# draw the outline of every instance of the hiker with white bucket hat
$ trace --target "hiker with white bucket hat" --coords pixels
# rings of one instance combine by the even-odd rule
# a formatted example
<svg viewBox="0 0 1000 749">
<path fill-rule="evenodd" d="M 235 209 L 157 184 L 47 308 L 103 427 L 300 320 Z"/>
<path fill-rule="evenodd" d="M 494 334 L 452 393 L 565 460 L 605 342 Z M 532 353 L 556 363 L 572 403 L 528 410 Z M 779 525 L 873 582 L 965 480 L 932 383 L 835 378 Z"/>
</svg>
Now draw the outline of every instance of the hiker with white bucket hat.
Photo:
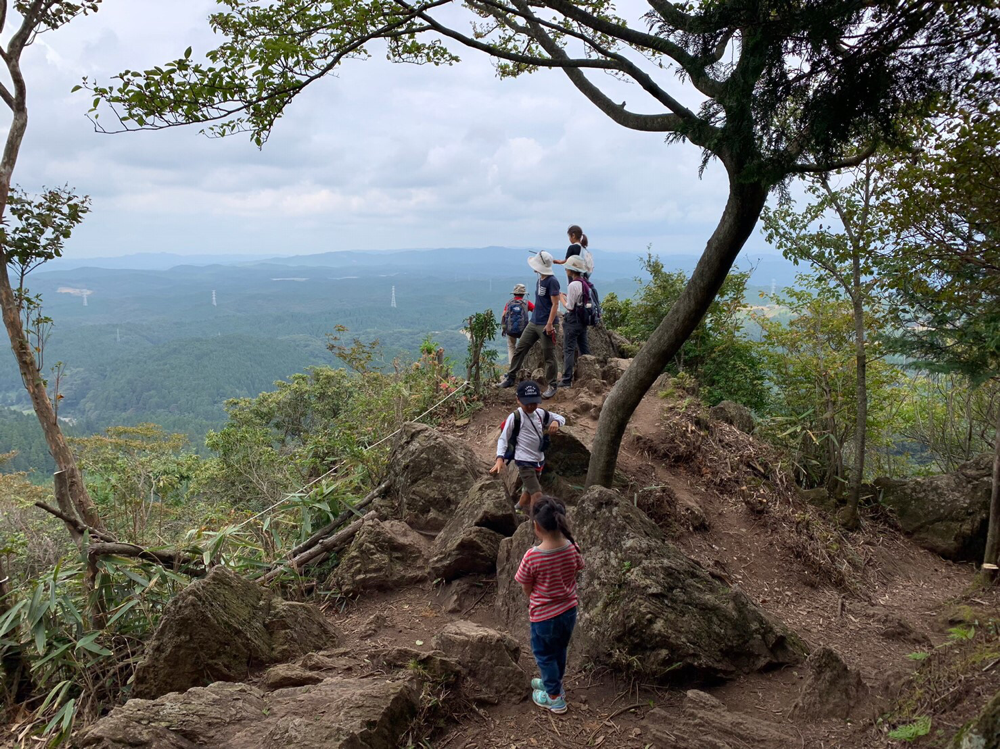
<svg viewBox="0 0 1000 749">
<path fill-rule="evenodd" d="M 586 316 L 586 307 L 591 297 L 589 284 L 585 278 L 587 267 L 582 257 L 576 255 L 568 258 L 564 263 L 568 279 L 567 293 L 561 299 L 567 311 L 563 318 L 563 338 L 564 360 L 563 375 L 558 387 L 565 388 L 571 387 L 574 373 L 578 348 L 581 355 L 586 355 L 590 353 L 587 331 L 589 321 Z"/>
<path fill-rule="evenodd" d="M 540 340 L 545 366 L 545 378 L 548 388 L 540 397 L 547 399 L 555 395 L 558 382 L 558 367 L 555 356 L 555 326 L 559 303 L 561 297 L 559 281 L 553 276 L 553 259 L 550 253 L 543 251 L 528 259 L 528 263 L 538 276 L 535 293 L 535 306 L 529 323 L 519 338 L 509 370 L 499 387 L 506 388 L 512 387 L 516 381 L 516 377 L 533 345 Z"/>
</svg>

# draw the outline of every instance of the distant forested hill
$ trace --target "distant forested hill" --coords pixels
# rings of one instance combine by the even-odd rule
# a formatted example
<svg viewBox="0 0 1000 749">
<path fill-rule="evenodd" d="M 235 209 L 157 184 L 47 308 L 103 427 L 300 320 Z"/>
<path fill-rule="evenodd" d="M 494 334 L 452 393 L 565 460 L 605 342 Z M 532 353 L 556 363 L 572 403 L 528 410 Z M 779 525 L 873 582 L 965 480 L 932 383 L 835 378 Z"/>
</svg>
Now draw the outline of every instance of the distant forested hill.
<svg viewBox="0 0 1000 749">
<path fill-rule="evenodd" d="M 223 401 L 272 389 L 274 382 L 313 365 L 338 364 L 326 348 L 326 335 L 342 324 L 352 336 L 382 342 L 387 359 L 411 356 L 429 335 L 458 363 L 464 361 L 466 340 L 460 331 L 469 314 L 490 307 L 499 314 L 515 283 L 534 284 L 526 250 L 486 249 L 332 253 L 230 265 L 181 265 L 165 270 L 84 267 L 64 270 L 41 269 L 29 277 L 29 290 L 43 295 L 45 312 L 56 322 L 45 352 L 45 372 L 59 360 L 65 364 L 60 415 L 70 418 L 81 435 L 116 424 L 158 423 L 170 431 L 184 432 L 199 446 L 206 431 L 224 422 Z M 597 252 L 595 281 L 602 294 L 632 295 L 640 268 L 638 256 Z M 20 449 L 19 467 L 48 465 L 40 435 L 32 418 L 11 415 L 2 423 L 20 426 L 0 429 L 0 452 Z M 12 355 L 0 355 L 0 407 L 29 408 Z M 693 265 L 688 258 L 673 258 L 681 268 Z M 395 288 L 396 308 L 389 305 Z"/>
</svg>

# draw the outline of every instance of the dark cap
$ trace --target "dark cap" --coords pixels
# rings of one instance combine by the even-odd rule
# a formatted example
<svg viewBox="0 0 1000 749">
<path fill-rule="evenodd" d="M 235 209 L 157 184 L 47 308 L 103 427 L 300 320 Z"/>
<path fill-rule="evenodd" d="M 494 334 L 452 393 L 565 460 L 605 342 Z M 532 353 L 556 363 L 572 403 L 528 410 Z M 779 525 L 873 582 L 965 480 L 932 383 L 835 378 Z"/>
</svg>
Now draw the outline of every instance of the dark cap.
<svg viewBox="0 0 1000 749">
<path fill-rule="evenodd" d="M 529 380 L 519 384 L 517 388 L 517 400 L 525 404 L 538 403 L 542 403 L 541 393 L 539 387 L 536 382 Z"/>
</svg>

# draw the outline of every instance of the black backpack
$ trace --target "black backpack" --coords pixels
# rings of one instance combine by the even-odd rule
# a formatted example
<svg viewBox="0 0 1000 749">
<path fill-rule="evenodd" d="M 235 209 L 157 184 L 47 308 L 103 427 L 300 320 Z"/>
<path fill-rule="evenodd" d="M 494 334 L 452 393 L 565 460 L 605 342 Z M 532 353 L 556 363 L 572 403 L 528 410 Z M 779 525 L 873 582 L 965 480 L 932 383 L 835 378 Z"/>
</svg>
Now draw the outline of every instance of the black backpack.
<svg viewBox="0 0 1000 749">
<path fill-rule="evenodd" d="M 521 412 L 520 409 L 513 413 L 514 420 L 511 432 L 504 455 L 504 462 L 508 464 L 514 459 L 517 443 L 517 439 L 519 435 L 521 427 Z M 543 409 L 539 409 L 543 415 L 542 420 L 543 425 L 542 438 L 540 447 L 543 454 L 547 451 L 551 443 L 550 437 L 547 430 L 551 421 L 551 417 L 550 413 Z"/>
</svg>

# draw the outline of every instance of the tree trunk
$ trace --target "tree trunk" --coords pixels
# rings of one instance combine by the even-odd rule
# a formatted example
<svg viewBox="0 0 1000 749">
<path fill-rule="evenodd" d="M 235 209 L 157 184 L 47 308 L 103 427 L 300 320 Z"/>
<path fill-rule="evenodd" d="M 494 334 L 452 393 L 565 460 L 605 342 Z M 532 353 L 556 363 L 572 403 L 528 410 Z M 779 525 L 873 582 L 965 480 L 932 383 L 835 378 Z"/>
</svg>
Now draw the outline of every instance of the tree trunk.
<svg viewBox="0 0 1000 749">
<path fill-rule="evenodd" d="M 635 358 L 628 369 L 611 391 L 601 412 L 593 445 L 586 485 L 612 486 L 620 445 L 631 416 L 647 391 L 702 320 L 724 281 L 737 256 L 756 224 L 765 203 L 768 191 L 767 186 L 757 183 L 740 183 L 736 175 L 739 171 L 729 167 L 730 181 L 729 197 L 721 219 L 709 240 L 698 264 L 684 290 Z"/>
<path fill-rule="evenodd" d="M 996 431 L 994 457 L 992 475 L 991 501 L 986 548 L 984 556 L 984 565 L 983 576 L 990 581 L 997 579 L 997 572 L 995 568 L 1000 562 L 1000 409 L 998 409 L 998 417 Z M 993 568 L 985 567 L 992 564 Z"/>
<path fill-rule="evenodd" d="M 860 266 L 858 254 L 854 253 L 854 289 L 852 296 L 855 331 L 856 367 L 856 391 L 857 407 L 854 446 L 855 453 L 848 498 L 842 521 L 847 528 L 855 528 L 858 523 L 858 508 L 860 501 L 865 464 L 868 401 L 867 394 L 867 366 L 863 300 L 861 291 Z"/>
<path fill-rule="evenodd" d="M 5 254 L 0 250 L 0 307 L 4 323 L 21 376 L 44 434 L 49 449 L 60 471 L 65 473 L 74 509 L 84 524 L 103 530 L 99 516 L 86 488 L 74 457 L 63 435 L 30 346 L 25 337 L 14 293 L 10 283 Z"/>
</svg>

